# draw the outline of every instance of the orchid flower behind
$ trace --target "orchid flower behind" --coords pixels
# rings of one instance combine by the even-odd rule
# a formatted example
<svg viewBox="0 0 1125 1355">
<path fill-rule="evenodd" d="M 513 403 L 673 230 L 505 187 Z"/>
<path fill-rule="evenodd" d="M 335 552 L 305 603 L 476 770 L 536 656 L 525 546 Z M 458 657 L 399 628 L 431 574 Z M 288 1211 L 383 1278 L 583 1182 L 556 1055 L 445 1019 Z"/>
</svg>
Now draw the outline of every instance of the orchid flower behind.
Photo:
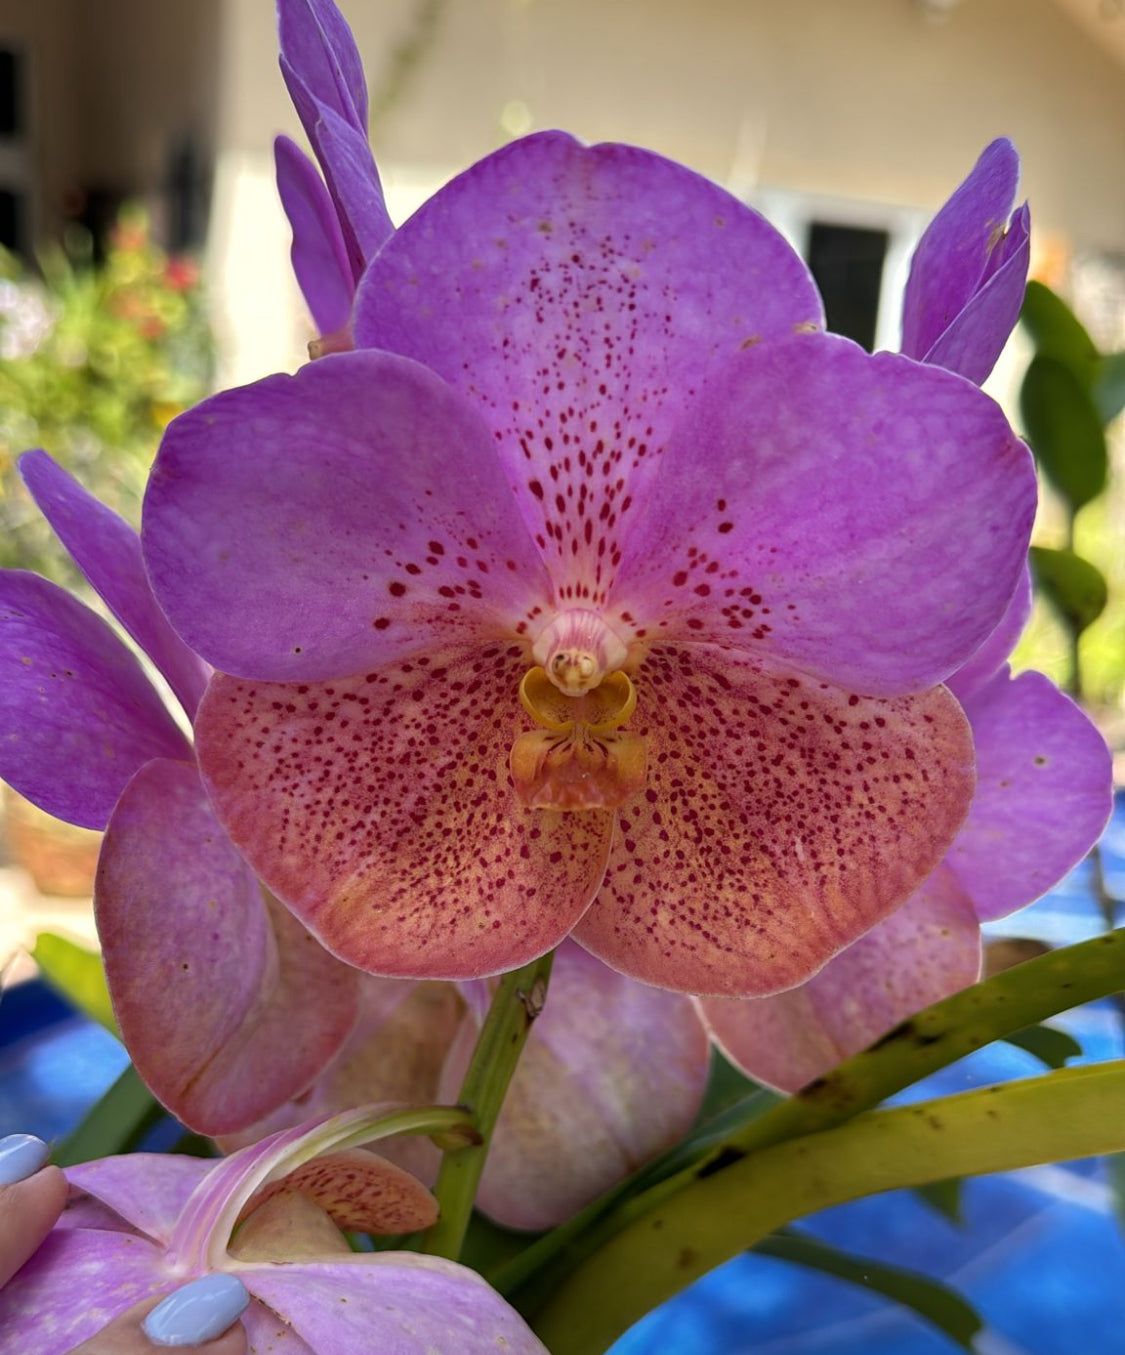
<svg viewBox="0 0 1125 1355">
<path fill-rule="evenodd" d="M 292 261 L 297 280 L 322 337 L 316 346 L 319 353 L 351 347 L 348 325 L 354 292 L 366 264 L 393 230 L 367 137 L 367 92 L 362 68 L 351 32 L 332 0 L 278 0 L 281 71 L 324 178 L 295 143 L 283 135 L 274 142 L 279 195 L 293 232 Z"/>
<path fill-rule="evenodd" d="M 806 984 L 768 998 L 745 1000 L 705 999 L 699 1005 L 719 1046 L 749 1076 L 785 1091 L 795 1091 L 865 1047 L 918 1010 L 975 982 L 980 970 L 980 923 L 1005 916 L 1039 898 L 1086 854 L 1101 834 L 1112 808 L 1112 769 L 1109 751 L 1089 717 L 1039 673 L 1026 672 L 1012 678 L 1005 660 L 1025 620 L 1030 604 L 1030 586 L 1024 584 L 996 635 L 949 681 L 972 725 L 978 765 L 977 788 L 970 812 L 941 864 L 902 908 L 830 962 Z"/>
<path fill-rule="evenodd" d="M 1030 256 L 1030 217 L 1026 203 L 1013 213 L 1020 161 L 1011 141 L 1001 138 L 991 143 L 980 156 L 969 176 L 934 217 L 915 251 L 904 296 L 902 353 L 958 373 L 979 385 L 987 378 L 1018 318 L 1023 299 Z"/>
<path fill-rule="evenodd" d="M 202 769 L 224 826 L 262 878 L 336 955 L 375 974 L 466 979 L 511 969 L 570 934 L 615 969 L 655 985 L 702 993 L 759 994 L 794 985 L 899 905 L 943 856 L 972 798 L 972 749 L 961 709 L 939 685 L 995 627 L 1022 568 L 1036 493 L 1030 459 L 991 400 L 950 374 L 817 333 L 822 307 L 803 264 L 765 220 L 699 176 L 643 151 L 543 134 L 512 143 L 450 184 L 389 238 L 368 265 L 354 315 L 359 349 L 212 399 L 169 426 L 147 493 L 144 538 L 152 585 L 175 627 L 219 670 L 196 726 Z"/>
<path fill-rule="evenodd" d="M 431 1194 L 409 1174 L 358 1146 L 408 1127 L 409 1113 L 360 1109 L 279 1133 L 222 1161 L 140 1153 L 87 1163 L 67 1170 L 73 1192 L 69 1208 L 39 1251 L 0 1293 L 0 1355 L 61 1355 L 142 1299 L 168 1293 L 189 1279 L 220 1272 L 238 1276 L 252 1297 L 243 1320 L 251 1355 L 362 1355 L 377 1349 L 403 1355 L 547 1355 L 517 1314 L 474 1272 L 451 1262 L 407 1252 L 353 1253 L 341 1229 L 395 1235 L 431 1226 L 438 1210 Z"/>
<path fill-rule="evenodd" d="M 52 815 L 90 828 L 105 829 L 95 894 L 96 919 L 117 1023 L 137 1069 L 158 1098 L 189 1127 L 214 1135 L 259 1118 L 306 1086 L 345 1040 L 356 1014 L 356 975 L 325 952 L 259 884 L 216 819 L 199 779 L 192 747 L 131 652 L 98 615 L 56 585 L 31 574 L 6 570 L 0 573 L 0 776 Z M 136 532 L 79 486 L 42 451 L 21 458 L 20 470 L 34 498 L 96 591 L 169 682 L 189 717 L 194 714 L 209 671 L 169 627 L 148 589 Z"/>
<path fill-rule="evenodd" d="M 689 997 L 644 986 L 613 971 L 569 941 L 555 954 L 548 1000 L 534 1025 L 511 1084 L 491 1141 L 476 1206 L 497 1222 L 509 1228 L 540 1229 L 557 1225 L 687 1134 L 699 1113 L 709 1071 L 709 1040 Z M 461 984 L 462 1001 L 454 984 L 369 979 L 360 992 L 365 1011 L 349 1041 L 309 1091 L 259 1124 L 224 1140 L 223 1147 L 247 1142 L 306 1117 L 336 1111 L 367 1097 L 408 1101 L 455 1100 L 491 994 L 487 983 Z M 421 1139 L 399 1138 L 378 1149 L 427 1180 L 437 1168 L 435 1149 Z"/>
</svg>

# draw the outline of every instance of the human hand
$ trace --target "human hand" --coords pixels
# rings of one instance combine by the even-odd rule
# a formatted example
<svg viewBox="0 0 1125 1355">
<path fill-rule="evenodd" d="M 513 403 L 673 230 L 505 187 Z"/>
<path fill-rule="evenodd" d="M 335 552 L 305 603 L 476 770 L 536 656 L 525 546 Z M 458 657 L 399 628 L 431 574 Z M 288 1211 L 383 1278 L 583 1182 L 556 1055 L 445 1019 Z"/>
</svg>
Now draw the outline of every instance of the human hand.
<svg viewBox="0 0 1125 1355">
<path fill-rule="evenodd" d="M 153 1349 L 173 1347 L 202 1355 L 246 1355 L 248 1338 L 238 1318 L 249 1300 L 245 1289 L 234 1276 L 215 1274 L 191 1282 L 161 1299 L 147 1299 L 118 1316 L 99 1333 L 71 1350 L 70 1355 L 152 1355 Z M 0 1140 L 0 1286 L 7 1282 L 38 1248 L 56 1222 L 66 1200 L 67 1182 L 59 1167 L 45 1165 L 50 1151 L 41 1139 L 19 1133 Z"/>
</svg>

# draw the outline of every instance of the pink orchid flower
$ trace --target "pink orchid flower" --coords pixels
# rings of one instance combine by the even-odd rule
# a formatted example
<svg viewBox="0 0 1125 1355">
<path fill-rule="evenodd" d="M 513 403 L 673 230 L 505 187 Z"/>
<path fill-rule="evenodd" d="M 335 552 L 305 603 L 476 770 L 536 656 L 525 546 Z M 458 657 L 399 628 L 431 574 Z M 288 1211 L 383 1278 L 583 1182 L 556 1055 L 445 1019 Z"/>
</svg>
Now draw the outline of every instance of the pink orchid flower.
<svg viewBox="0 0 1125 1355">
<path fill-rule="evenodd" d="M 61 1355 L 142 1299 L 169 1293 L 188 1280 L 220 1272 L 238 1277 L 252 1296 L 243 1318 L 251 1355 L 363 1355 L 375 1349 L 401 1355 L 494 1355 L 499 1348 L 520 1355 L 547 1355 L 523 1321 L 475 1273 L 452 1262 L 407 1252 L 353 1252 L 340 1229 L 398 1234 L 430 1226 L 437 1208 L 428 1191 L 405 1171 L 357 1147 L 381 1136 L 413 1129 L 411 1113 L 366 1108 L 278 1133 L 221 1161 L 142 1153 L 90 1162 L 66 1171 L 73 1190 L 69 1206 L 44 1245 L 0 1293 L 0 1355 Z"/>
</svg>

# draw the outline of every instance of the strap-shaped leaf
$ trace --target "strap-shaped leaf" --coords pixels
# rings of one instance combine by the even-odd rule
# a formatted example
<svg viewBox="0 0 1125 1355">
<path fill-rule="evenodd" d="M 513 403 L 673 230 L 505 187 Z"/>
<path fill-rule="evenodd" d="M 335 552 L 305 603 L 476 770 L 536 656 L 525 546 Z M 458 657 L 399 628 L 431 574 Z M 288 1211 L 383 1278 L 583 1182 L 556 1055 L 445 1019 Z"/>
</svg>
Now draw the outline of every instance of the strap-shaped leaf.
<svg viewBox="0 0 1125 1355">
<path fill-rule="evenodd" d="M 134 1148 L 146 1130 L 165 1113 L 130 1063 L 108 1090 L 88 1112 L 77 1128 L 58 1145 L 52 1155 L 53 1162 L 64 1167 L 127 1152 Z"/>
<path fill-rule="evenodd" d="M 1054 359 L 1070 369 L 1086 390 L 1092 384 L 1099 362 L 1098 350 L 1086 330 L 1064 301 L 1042 283 L 1031 281 L 1027 286 L 1020 318 L 1031 337 L 1039 354 Z"/>
<path fill-rule="evenodd" d="M 1107 453 L 1103 424 L 1089 389 L 1072 368 L 1055 358 L 1039 354 L 1032 361 L 1025 375 L 1020 394 L 1020 408 L 1025 431 L 1040 468 L 1053 487 L 1064 497 L 1073 512 L 1100 494 L 1105 486 L 1107 470 Z"/>
<path fill-rule="evenodd" d="M 1031 547 L 1030 558 L 1037 586 L 1058 612 L 1069 630 L 1077 636 L 1100 617 L 1108 602 L 1108 588 L 1105 578 L 1094 565 L 1070 550 Z"/>
<path fill-rule="evenodd" d="M 1069 1033 L 1050 1026 L 1038 1024 L 1005 1036 L 1006 1042 L 1025 1050 L 1049 1068 L 1056 1069 L 1063 1067 L 1069 1058 L 1081 1057 L 1083 1052 L 1081 1044 Z"/>
<path fill-rule="evenodd" d="M 762 1239 L 752 1249 L 758 1254 L 793 1263 L 835 1277 L 880 1294 L 909 1309 L 968 1351 L 975 1351 L 974 1338 L 984 1325 L 975 1308 L 946 1284 L 920 1273 L 851 1254 L 805 1234 L 788 1230 Z"/>
<path fill-rule="evenodd" d="M 88 949 L 69 939 L 51 932 L 40 932 L 31 955 L 47 983 L 69 1001 L 75 1008 L 101 1025 L 113 1035 L 119 1037 L 106 982 L 104 967 L 97 951 Z"/>
</svg>

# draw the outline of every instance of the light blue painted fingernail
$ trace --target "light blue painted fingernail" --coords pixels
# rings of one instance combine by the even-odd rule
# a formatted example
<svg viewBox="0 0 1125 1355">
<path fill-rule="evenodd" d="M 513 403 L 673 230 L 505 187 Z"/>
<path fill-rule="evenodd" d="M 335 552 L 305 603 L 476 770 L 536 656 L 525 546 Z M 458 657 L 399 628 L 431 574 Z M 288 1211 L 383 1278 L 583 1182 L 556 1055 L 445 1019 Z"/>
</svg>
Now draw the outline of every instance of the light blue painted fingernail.
<svg viewBox="0 0 1125 1355">
<path fill-rule="evenodd" d="M 215 1339 L 227 1330 L 245 1310 L 249 1301 L 249 1294 L 240 1280 L 233 1275 L 217 1273 L 190 1282 L 168 1296 L 147 1315 L 142 1324 L 143 1331 L 155 1345 L 169 1347 L 201 1344 Z"/>
<path fill-rule="evenodd" d="M 38 1171 L 47 1161 L 50 1151 L 47 1144 L 36 1136 L 24 1134 L 13 1134 L 0 1140 L 0 1185 L 10 1185 L 28 1178 Z"/>
</svg>

